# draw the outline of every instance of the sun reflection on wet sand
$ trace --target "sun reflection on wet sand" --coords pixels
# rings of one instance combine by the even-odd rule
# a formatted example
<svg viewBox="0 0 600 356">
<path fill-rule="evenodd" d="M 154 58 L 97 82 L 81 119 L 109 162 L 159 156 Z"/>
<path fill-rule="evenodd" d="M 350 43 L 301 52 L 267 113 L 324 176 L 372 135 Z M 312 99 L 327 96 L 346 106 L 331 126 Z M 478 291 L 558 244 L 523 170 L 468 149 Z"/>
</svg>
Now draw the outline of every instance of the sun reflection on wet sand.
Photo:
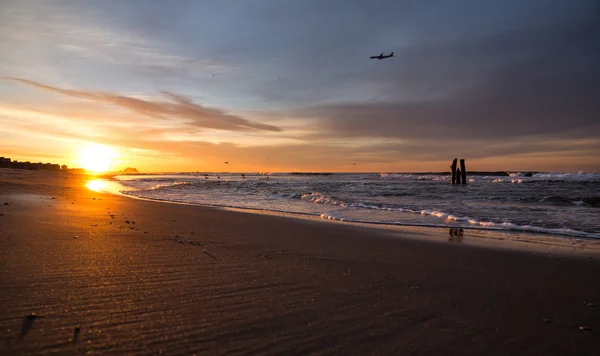
<svg viewBox="0 0 600 356">
<path fill-rule="evenodd" d="M 107 193 L 120 194 L 120 192 L 124 188 L 117 183 L 106 179 L 93 179 L 87 182 L 86 182 L 85 186 L 90 190 L 97 192 Z"/>
<path fill-rule="evenodd" d="M 89 181 L 86 183 L 86 187 L 91 190 L 94 191 L 98 192 L 105 191 L 106 189 L 107 184 L 106 184 L 105 180 L 100 179 L 96 179 L 94 180 Z"/>
</svg>

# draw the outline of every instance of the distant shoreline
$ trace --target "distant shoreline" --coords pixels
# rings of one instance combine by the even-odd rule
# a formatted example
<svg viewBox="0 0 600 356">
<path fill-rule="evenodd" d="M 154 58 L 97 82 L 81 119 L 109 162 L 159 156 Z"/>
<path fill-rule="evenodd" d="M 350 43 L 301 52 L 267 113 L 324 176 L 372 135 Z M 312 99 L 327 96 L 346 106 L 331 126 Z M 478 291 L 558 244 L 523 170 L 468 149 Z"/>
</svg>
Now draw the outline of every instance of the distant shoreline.
<svg viewBox="0 0 600 356">
<path fill-rule="evenodd" d="M 274 174 L 284 174 L 306 176 L 323 176 L 349 174 L 392 174 L 415 175 L 436 175 L 443 176 L 450 175 L 450 172 L 245 172 L 207 171 L 183 171 L 181 172 L 150 172 L 128 173 L 122 173 L 116 172 L 99 174 L 112 176 L 119 175 L 162 175 L 203 174 L 254 174 L 263 175 Z M 491 176 L 508 177 L 512 174 L 522 173 L 523 174 L 534 174 L 543 173 L 545 172 L 531 171 L 468 171 L 466 175 L 477 176 Z"/>
</svg>

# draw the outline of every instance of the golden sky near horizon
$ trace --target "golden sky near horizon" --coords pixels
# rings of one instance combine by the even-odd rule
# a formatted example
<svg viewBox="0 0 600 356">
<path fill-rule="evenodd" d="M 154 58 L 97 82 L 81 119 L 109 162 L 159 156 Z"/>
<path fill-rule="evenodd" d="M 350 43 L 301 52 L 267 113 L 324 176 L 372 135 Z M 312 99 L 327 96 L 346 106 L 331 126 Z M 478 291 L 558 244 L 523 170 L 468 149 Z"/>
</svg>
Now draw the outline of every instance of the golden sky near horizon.
<svg viewBox="0 0 600 356">
<path fill-rule="evenodd" d="M 141 171 L 216 171 L 251 172 L 310 171 L 344 172 L 445 171 L 454 157 L 466 158 L 469 170 L 486 170 L 600 172 L 600 112 L 597 104 L 599 45 L 590 40 L 600 27 L 589 14 L 594 2 L 538 4 L 509 1 L 487 7 L 471 1 L 428 3 L 396 3 L 374 7 L 354 0 L 343 3 L 308 1 L 237 3 L 234 7 L 205 1 L 182 1 L 175 4 L 148 2 L 142 7 L 127 3 L 82 1 L 70 4 L 60 0 L 38 1 L 5 1 L 0 10 L 0 155 L 18 160 L 47 161 L 101 171 L 135 167 Z M 368 59 L 382 51 L 395 53 L 395 57 L 381 61 Z"/>
</svg>

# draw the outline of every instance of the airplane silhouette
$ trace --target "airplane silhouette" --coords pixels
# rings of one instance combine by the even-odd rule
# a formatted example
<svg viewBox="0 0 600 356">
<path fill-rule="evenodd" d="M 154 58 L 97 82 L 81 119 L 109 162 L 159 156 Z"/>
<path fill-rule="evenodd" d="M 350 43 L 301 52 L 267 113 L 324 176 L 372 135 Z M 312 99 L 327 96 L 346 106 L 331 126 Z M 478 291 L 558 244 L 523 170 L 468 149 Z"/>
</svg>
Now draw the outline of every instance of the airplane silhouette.
<svg viewBox="0 0 600 356">
<path fill-rule="evenodd" d="M 378 56 L 371 56 L 370 59 L 375 59 L 382 60 L 388 58 L 394 57 L 394 52 L 390 52 L 392 53 L 389 55 L 384 55 L 383 52 Z"/>
</svg>

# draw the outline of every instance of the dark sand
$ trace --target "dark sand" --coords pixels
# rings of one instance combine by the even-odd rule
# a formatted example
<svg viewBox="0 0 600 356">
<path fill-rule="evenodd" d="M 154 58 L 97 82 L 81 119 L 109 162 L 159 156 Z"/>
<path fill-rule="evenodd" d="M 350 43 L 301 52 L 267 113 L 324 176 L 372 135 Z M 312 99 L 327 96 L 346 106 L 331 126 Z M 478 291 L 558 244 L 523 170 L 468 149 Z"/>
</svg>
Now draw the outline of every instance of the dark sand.
<svg viewBox="0 0 600 356">
<path fill-rule="evenodd" d="M 600 265 L 597 257 L 553 256 L 542 252 L 502 250 L 429 240 L 448 238 L 448 231 L 420 232 L 412 229 L 392 233 L 362 227 L 138 200 L 85 190 L 83 177 L 60 174 L 0 169 L 0 355 L 87 354 L 222 354 L 241 355 L 274 354 L 404 355 L 415 354 L 458 355 L 600 355 Z M 36 318 L 24 318 L 34 312 Z"/>
</svg>

